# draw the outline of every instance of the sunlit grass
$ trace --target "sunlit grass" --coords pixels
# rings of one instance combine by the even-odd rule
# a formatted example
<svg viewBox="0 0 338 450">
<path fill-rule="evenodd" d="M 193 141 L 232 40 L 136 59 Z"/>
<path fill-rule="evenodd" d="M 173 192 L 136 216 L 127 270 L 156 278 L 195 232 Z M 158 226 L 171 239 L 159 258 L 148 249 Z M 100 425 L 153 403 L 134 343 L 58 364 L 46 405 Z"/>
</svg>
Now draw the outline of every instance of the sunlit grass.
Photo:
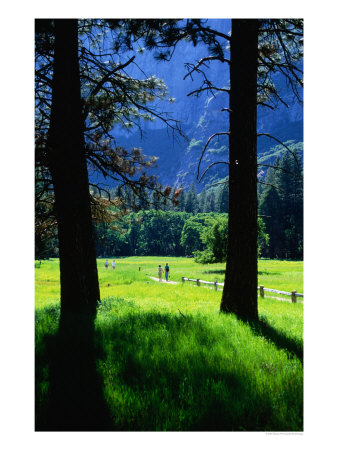
<svg viewBox="0 0 338 450">
<path fill-rule="evenodd" d="M 111 429 L 124 430 L 301 430 L 303 425 L 303 376 L 302 357 L 303 335 L 303 305 L 277 301 L 273 299 L 258 299 L 260 322 L 255 324 L 243 323 L 234 316 L 219 313 L 221 292 L 180 282 L 182 275 L 213 281 L 215 276 L 221 281 L 224 264 L 201 266 L 186 258 L 133 257 L 117 260 L 116 270 L 104 269 L 104 260 L 98 260 L 101 298 L 95 325 L 96 346 L 101 349 L 96 360 L 98 372 L 102 376 L 104 396 L 110 412 Z M 44 337 L 57 333 L 59 316 L 59 285 L 58 260 L 44 262 L 36 272 L 36 294 L 37 414 L 40 418 L 48 401 L 49 377 L 49 359 Z M 268 287 L 284 290 L 302 290 L 302 263 L 261 260 L 259 264 L 260 282 Z M 171 266 L 171 278 L 179 283 L 174 285 L 153 281 L 148 277 L 157 275 L 157 265 L 167 263 Z"/>
<path fill-rule="evenodd" d="M 171 286 L 160 287 L 157 282 L 153 281 L 150 277 L 157 277 L 157 268 L 160 263 L 163 267 L 167 261 L 171 269 L 170 280 L 181 283 L 182 277 L 198 278 L 202 280 L 224 282 L 225 263 L 203 265 L 195 263 L 193 259 L 186 258 L 158 257 L 128 257 L 117 260 L 116 270 L 104 268 L 104 259 L 98 259 L 98 269 L 101 295 L 102 299 L 108 296 L 120 296 L 130 298 L 140 298 L 162 296 L 163 290 L 169 288 L 171 292 L 180 292 L 178 286 L 176 290 Z M 303 262 L 264 260 L 259 260 L 258 269 L 258 284 L 266 287 L 289 292 L 295 290 L 303 294 Z M 36 275 L 36 308 L 42 307 L 48 304 L 57 304 L 60 298 L 59 275 L 59 263 L 57 259 L 43 261 L 41 267 L 35 271 Z M 214 298 L 212 294 L 203 293 L 208 298 Z M 192 296 L 195 296 L 195 291 L 190 291 Z M 216 294 L 216 299 L 221 294 Z"/>
</svg>

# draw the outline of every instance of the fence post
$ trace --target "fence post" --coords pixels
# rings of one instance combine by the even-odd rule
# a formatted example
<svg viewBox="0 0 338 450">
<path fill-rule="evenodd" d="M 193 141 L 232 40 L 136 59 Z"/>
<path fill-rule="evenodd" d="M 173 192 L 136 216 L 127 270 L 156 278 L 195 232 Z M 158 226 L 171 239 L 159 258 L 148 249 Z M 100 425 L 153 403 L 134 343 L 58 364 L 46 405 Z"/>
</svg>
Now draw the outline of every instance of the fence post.
<svg viewBox="0 0 338 450">
<path fill-rule="evenodd" d="M 217 292 L 217 278 L 214 283 L 215 289 Z"/>
<path fill-rule="evenodd" d="M 182 279 L 183 284 L 185 281 L 183 276 Z"/>
<path fill-rule="evenodd" d="M 260 295 L 263 299 L 264 297 L 264 287 L 262 284 L 260 287 Z"/>
<path fill-rule="evenodd" d="M 196 280 L 197 286 L 200 286 L 200 279 L 198 279 Z"/>
<path fill-rule="evenodd" d="M 296 290 L 291 292 L 292 303 L 296 303 L 297 302 L 296 295 L 295 295 L 297 291 Z"/>
</svg>

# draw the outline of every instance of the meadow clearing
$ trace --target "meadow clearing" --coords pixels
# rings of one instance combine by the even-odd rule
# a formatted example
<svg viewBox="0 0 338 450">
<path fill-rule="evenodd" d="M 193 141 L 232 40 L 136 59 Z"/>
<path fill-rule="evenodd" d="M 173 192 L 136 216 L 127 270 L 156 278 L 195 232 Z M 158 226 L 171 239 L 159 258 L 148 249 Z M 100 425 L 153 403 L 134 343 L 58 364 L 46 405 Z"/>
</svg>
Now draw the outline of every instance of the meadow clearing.
<svg viewBox="0 0 338 450">
<path fill-rule="evenodd" d="M 116 259 L 116 271 L 104 268 L 104 259 L 98 259 L 101 298 L 95 323 L 96 369 L 102 383 L 103 396 L 109 418 L 105 430 L 159 430 L 175 431 L 202 430 L 299 431 L 303 429 L 303 304 L 281 301 L 267 297 L 258 299 L 260 321 L 255 323 L 243 323 L 234 316 L 219 313 L 221 291 L 181 282 L 182 276 L 212 281 L 224 282 L 224 264 L 199 265 L 189 258 L 130 257 Z M 36 294 L 35 298 L 36 320 L 36 422 L 41 429 L 48 428 L 45 414 L 49 399 L 51 356 L 48 350 L 48 340 L 57 334 L 60 311 L 59 263 L 56 258 L 48 261 L 36 262 Z M 303 293 L 303 262 L 259 260 L 259 283 L 270 288 Z M 179 284 L 160 283 L 149 278 L 157 276 L 157 266 L 167 262 L 171 268 L 170 280 Z"/>
</svg>

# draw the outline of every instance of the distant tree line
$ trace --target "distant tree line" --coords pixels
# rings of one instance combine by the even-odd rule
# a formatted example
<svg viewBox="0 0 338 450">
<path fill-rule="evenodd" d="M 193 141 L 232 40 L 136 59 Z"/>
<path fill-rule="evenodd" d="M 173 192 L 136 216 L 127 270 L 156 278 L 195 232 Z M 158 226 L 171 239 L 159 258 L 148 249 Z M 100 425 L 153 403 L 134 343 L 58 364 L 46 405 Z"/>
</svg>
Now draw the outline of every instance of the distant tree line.
<svg viewBox="0 0 338 450">
<path fill-rule="evenodd" d="M 117 230 L 106 224 L 96 224 L 94 233 L 96 242 L 97 255 L 102 257 L 121 256 L 188 256 L 194 256 L 197 262 L 205 263 L 226 262 L 227 221 L 228 222 L 227 214 L 215 213 L 216 212 L 194 214 L 185 212 L 174 211 L 148 210 L 130 214 L 124 218 L 123 229 Z M 259 248 L 266 246 L 268 242 L 268 237 L 264 231 L 264 223 L 260 220 Z"/>
<path fill-rule="evenodd" d="M 269 236 L 269 243 L 268 247 L 263 249 L 262 255 L 269 258 L 290 259 L 303 259 L 303 177 L 301 159 L 299 154 L 287 152 L 281 157 L 277 157 L 272 167 L 268 169 L 265 179 L 265 184 L 258 197 L 258 209 L 260 217 L 264 220 L 266 231 Z"/>
<path fill-rule="evenodd" d="M 226 250 L 228 219 L 227 214 L 214 212 L 194 214 L 182 211 L 152 210 L 132 212 L 124 217 L 123 222 L 116 226 L 111 223 L 94 223 L 94 235 L 97 257 L 130 256 L 183 256 L 194 257 L 197 262 L 204 263 L 226 262 Z M 269 240 L 263 221 L 259 218 L 259 240 L 258 244 L 259 252 L 266 251 Z M 44 248 L 45 253 L 40 255 L 41 259 L 47 256 L 52 257 L 58 256 L 57 239 L 52 237 Z"/>
<path fill-rule="evenodd" d="M 128 187 L 119 185 L 110 191 L 111 198 L 118 197 L 135 212 L 144 209 L 170 211 L 180 211 L 194 214 L 201 213 L 207 213 L 211 212 L 228 213 L 228 185 L 227 183 L 217 188 L 208 190 L 204 187 L 202 191 L 198 194 L 196 189 L 196 185 L 193 181 L 188 189 L 181 187 L 174 186 L 171 190 L 173 198 L 179 190 L 179 196 L 177 196 L 177 201 L 171 201 L 170 197 L 166 198 L 160 195 L 155 191 L 145 189 L 140 198 L 132 200 L 132 190 Z"/>
<path fill-rule="evenodd" d="M 135 203 L 129 214 L 125 216 L 122 223 L 94 222 L 94 237 L 97 256 L 107 257 L 112 256 L 152 255 L 171 256 L 194 256 L 198 262 L 205 263 L 226 261 L 226 243 L 228 232 L 228 183 L 207 191 L 204 187 L 198 195 L 193 182 L 187 190 L 181 190 L 178 206 L 150 191 L 144 193 L 145 198 L 141 198 Z M 265 178 L 258 191 L 259 211 L 258 230 L 259 228 L 258 247 L 260 256 L 275 259 L 303 259 L 303 187 L 300 155 L 287 152 L 282 156 L 278 156 L 268 169 Z M 58 241 L 52 234 L 44 242 L 37 237 L 35 243 L 36 259 L 58 256 Z M 128 189 L 117 186 L 110 191 L 111 196 L 124 197 L 128 203 Z M 149 203 L 150 207 L 145 211 L 143 202 Z M 178 192 L 175 186 L 172 192 Z"/>
</svg>

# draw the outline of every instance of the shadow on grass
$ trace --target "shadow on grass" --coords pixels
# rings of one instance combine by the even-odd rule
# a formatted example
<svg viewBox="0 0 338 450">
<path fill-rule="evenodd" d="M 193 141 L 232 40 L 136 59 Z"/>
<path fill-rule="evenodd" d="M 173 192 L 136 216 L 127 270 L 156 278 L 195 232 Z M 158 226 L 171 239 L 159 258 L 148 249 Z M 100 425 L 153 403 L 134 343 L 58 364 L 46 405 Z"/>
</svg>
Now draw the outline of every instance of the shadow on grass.
<svg viewBox="0 0 338 450">
<path fill-rule="evenodd" d="M 225 275 L 225 271 L 224 269 L 222 270 L 208 270 L 201 272 L 205 274 L 210 274 Z M 276 272 L 268 271 L 258 271 L 258 275 L 279 275 L 282 273 L 277 271 Z"/>
<path fill-rule="evenodd" d="M 244 341 L 240 345 L 237 337 L 232 338 L 232 333 L 237 328 L 237 324 L 229 324 L 229 328 L 215 328 L 203 317 L 156 312 L 146 312 L 138 309 L 119 316 L 114 312 L 109 321 L 103 319 L 97 330 L 97 337 L 102 347 L 109 347 L 109 356 L 105 361 L 101 361 L 101 366 L 106 378 L 114 373 L 115 379 L 111 379 L 113 394 L 111 398 L 117 398 L 119 403 L 115 413 L 117 429 L 124 431 L 250 431 L 268 430 L 281 431 L 302 430 L 302 415 L 301 382 L 299 377 L 290 389 L 281 381 L 271 383 L 276 386 L 268 390 L 258 387 L 255 372 L 260 365 L 260 359 L 252 361 L 252 366 L 246 362 L 250 359 L 251 347 L 245 338 L 245 330 L 238 329 L 239 335 L 243 332 Z M 114 310 L 114 301 L 103 308 Z M 276 409 L 275 398 L 277 396 L 279 404 Z M 270 374 L 261 373 L 269 378 Z"/>
<path fill-rule="evenodd" d="M 217 337 L 210 333 L 210 328 L 190 316 L 183 317 L 160 313 L 142 313 L 138 315 L 129 315 L 127 320 L 115 320 L 103 331 L 101 339 L 111 347 L 110 362 L 104 362 L 108 374 L 116 365 L 119 369 L 115 387 L 120 404 L 117 420 L 118 429 L 122 431 L 228 431 L 249 429 L 256 430 L 266 428 L 273 413 L 271 398 L 257 395 L 252 379 L 241 369 L 237 374 L 237 368 L 222 361 L 216 361 L 214 356 L 207 355 L 217 341 Z M 191 342 L 186 345 L 187 339 Z"/>
<path fill-rule="evenodd" d="M 265 271 L 258 271 L 258 275 L 280 275 L 281 273 L 281 272 Z"/>
<path fill-rule="evenodd" d="M 256 335 L 264 337 L 269 340 L 275 344 L 277 348 L 285 350 L 290 354 L 298 358 L 303 365 L 303 345 L 299 342 L 287 336 L 270 325 L 266 320 L 262 318 L 257 321 L 250 321 L 248 322 L 251 328 Z"/>
<path fill-rule="evenodd" d="M 48 368 L 49 394 L 42 406 L 36 398 L 36 431 L 102 431 L 114 429 L 109 418 L 109 412 L 103 397 L 102 381 L 99 376 L 96 369 L 96 360 L 98 356 L 102 356 L 94 342 L 94 318 L 89 316 L 74 316 L 69 318 L 54 336 L 46 335 L 43 344 L 45 351 L 43 355 L 39 355 L 36 361 L 36 376 L 40 369 L 39 366 L 44 358 Z"/>
<path fill-rule="evenodd" d="M 225 275 L 225 271 L 224 269 L 222 270 L 207 270 L 202 272 L 202 273 L 207 274 L 215 274 L 224 276 Z"/>
<path fill-rule="evenodd" d="M 49 368 L 48 380 L 50 384 L 49 395 L 43 407 L 38 406 L 36 425 L 36 431 L 246 431 L 300 431 L 302 427 L 302 400 L 299 396 L 301 382 L 296 380 L 292 388 L 276 385 L 276 392 L 258 389 L 253 367 L 248 366 L 245 361 L 246 355 L 250 356 L 250 343 L 243 353 L 236 339 L 232 339 L 231 328 L 213 328 L 203 317 L 185 316 L 159 312 L 145 312 L 136 306 L 121 299 L 109 299 L 102 303 L 95 329 L 93 318 L 73 319 L 54 336 L 44 337 L 45 348 L 36 360 L 37 366 L 43 366 L 43 357 Z M 281 348 L 293 347 L 267 324 L 263 321 L 252 326 L 256 333 L 279 341 Z M 104 395 L 102 375 L 108 387 Z M 291 413 L 281 413 L 282 407 Z M 275 395 L 279 403 L 276 409 Z"/>
</svg>

